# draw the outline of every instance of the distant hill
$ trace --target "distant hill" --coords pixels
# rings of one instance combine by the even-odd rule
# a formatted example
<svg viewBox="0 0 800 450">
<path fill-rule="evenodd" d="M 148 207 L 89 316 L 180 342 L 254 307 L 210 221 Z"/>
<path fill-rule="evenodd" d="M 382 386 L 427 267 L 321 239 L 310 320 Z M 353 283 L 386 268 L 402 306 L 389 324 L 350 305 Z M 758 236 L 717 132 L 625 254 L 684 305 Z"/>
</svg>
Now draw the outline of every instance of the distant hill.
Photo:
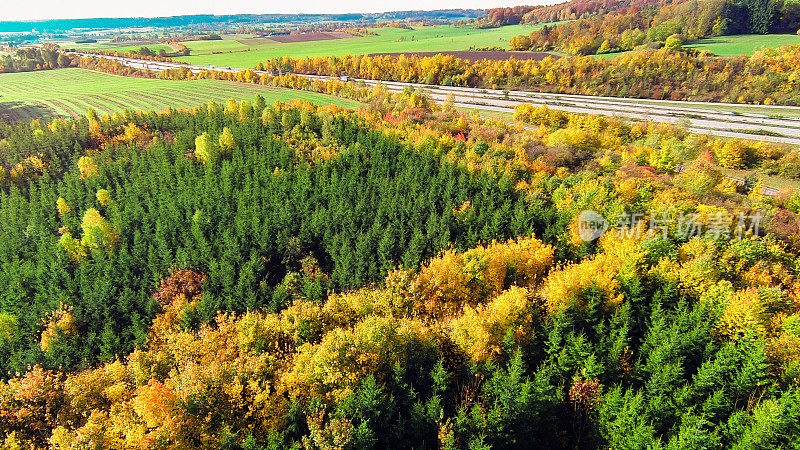
<svg viewBox="0 0 800 450">
<path fill-rule="evenodd" d="M 173 28 L 208 26 L 214 27 L 232 25 L 260 23 L 279 23 L 284 24 L 299 23 L 385 21 L 410 20 L 414 21 L 433 20 L 456 20 L 476 18 L 485 16 L 486 10 L 470 9 L 451 9 L 447 10 L 423 11 L 401 11 L 378 13 L 322 14 L 279 14 L 195 15 L 149 18 L 100 18 L 32 21 L 8 21 L 0 22 L 0 32 L 22 33 L 27 32 L 51 33 L 85 29 L 92 30 L 122 28 L 142 28 L 146 27 Z"/>
<path fill-rule="evenodd" d="M 521 51 L 532 50 L 542 52 L 559 51 L 575 55 L 610 54 L 628 51 L 666 47 L 680 50 L 684 44 L 706 38 L 746 34 L 774 34 L 795 35 L 800 27 L 800 2 L 792 0 L 782 1 L 770 0 L 572 0 L 561 4 L 546 6 L 523 6 L 488 9 L 485 17 L 474 21 L 476 27 L 487 28 L 522 23 L 559 22 L 552 26 L 544 26 L 526 35 L 521 35 L 509 40 L 510 49 Z"/>
</svg>

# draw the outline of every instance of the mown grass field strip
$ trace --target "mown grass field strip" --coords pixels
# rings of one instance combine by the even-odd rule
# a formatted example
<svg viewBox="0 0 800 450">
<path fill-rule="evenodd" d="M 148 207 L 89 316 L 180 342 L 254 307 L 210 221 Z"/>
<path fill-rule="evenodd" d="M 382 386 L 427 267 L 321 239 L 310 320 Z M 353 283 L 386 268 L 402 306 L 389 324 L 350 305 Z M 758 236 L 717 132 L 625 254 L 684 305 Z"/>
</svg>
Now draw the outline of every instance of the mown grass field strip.
<svg viewBox="0 0 800 450">
<path fill-rule="evenodd" d="M 783 117 L 793 117 L 800 118 L 800 112 L 797 108 L 787 107 L 783 108 L 774 106 L 767 108 L 760 105 L 738 104 L 728 104 L 724 105 L 714 104 L 708 106 L 695 104 L 687 102 L 673 102 L 667 101 L 655 102 L 645 99 L 632 99 L 631 101 L 645 104 L 664 105 L 670 105 L 686 109 L 717 110 L 715 111 L 730 112 L 736 114 L 758 114 L 766 116 Z"/>
<path fill-rule="evenodd" d="M 685 44 L 686 47 L 709 51 L 720 56 L 751 55 L 757 50 L 763 48 L 774 48 L 786 45 L 795 44 L 800 44 L 800 36 L 792 34 L 770 34 L 768 35 L 740 35 L 722 36 L 703 39 Z"/>
<path fill-rule="evenodd" d="M 105 114 L 127 109 L 144 110 L 163 110 L 169 108 L 191 108 L 212 100 L 223 103 L 229 98 L 240 100 L 253 100 L 258 93 L 270 104 L 277 100 L 288 101 L 295 99 L 307 100 L 317 104 L 334 104 L 344 107 L 356 106 L 356 102 L 315 93 L 213 80 L 173 81 L 125 77 L 79 69 L 61 69 L 49 71 L 0 75 L 0 116 L 13 120 L 27 120 L 43 117 L 84 115 L 89 107 Z"/>
<path fill-rule="evenodd" d="M 59 92 L 66 94 L 70 84 L 77 83 L 80 93 L 80 98 L 86 99 L 89 105 L 93 105 L 109 103 L 109 109 L 114 110 L 124 103 L 126 107 L 143 108 L 162 108 L 183 103 L 183 100 L 197 100 L 202 103 L 210 99 L 224 100 L 230 97 L 251 99 L 257 92 L 266 97 L 279 98 L 283 100 L 297 97 L 337 103 L 342 101 L 310 93 L 301 92 L 205 80 L 186 82 L 177 82 L 162 80 L 147 80 L 119 77 L 74 69 L 67 72 L 79 71 L 80 77 L 76 78 L 72 74 L 66 75 L 60 72 L 56 78 L 52 72 L 32 74 L 13 74 L 23 76 L 25 83 L 3 82 L 3 90 L 14 89 L 13 93 L 5 93 L 6 99 L 22 96 L 24 100 L 47 101 L 57 96 L 46 86 L 57 81 L 63 82 L 64 89 L 61 85 L 57 86 Z M 144 101 L 140 94 L 149 92 L 151 93 L 166 92 L 170 94 L 161 101 Z M 112 81 L 116 84 L 110 89 L 103 89 L 104 86 L 98 86 L 98 81 Z M 72 96 L 62 95 L 67 100 L 72 100 Z M 33 77 L 44 73 L 47 77 Z M 101 97 L 110 92 L 111 96 Z"/>
<path fill-rule="evenodd" d="M 203 103 L 208 100 L 200 96 L 187 95 L 183 93 L 175 93 L 172 95 L 166 95 L 166 93 L 155 93 L 149 92 L 145 93 L 138 94 L 143 98 L 153 104 L 169 102 L 171 98 L 174 99 L 172 105 L 175 108 L 189 108 Z"/>
</svg>

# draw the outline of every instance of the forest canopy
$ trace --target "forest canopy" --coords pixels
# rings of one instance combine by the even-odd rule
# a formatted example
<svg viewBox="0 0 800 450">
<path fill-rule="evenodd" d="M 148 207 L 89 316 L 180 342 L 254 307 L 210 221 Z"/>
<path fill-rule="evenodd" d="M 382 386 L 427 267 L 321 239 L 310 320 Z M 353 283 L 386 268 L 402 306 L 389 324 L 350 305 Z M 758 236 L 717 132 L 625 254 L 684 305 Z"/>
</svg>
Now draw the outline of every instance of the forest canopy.
<svg viewBox="0 0 800 450">
<path fill-rule="evenodd" d="M 487 12 L 487 19 L 497 24 L 518 23 L 564 22 L 544 26 L 530 33 L 525 45 L 511 45 L 517 50 L 531 50 L 542 51 L 559 50 L 574 55 L 602 54 L 667 47 L 672 37 L 672 48 L 678 48 L 685 42 L 710 37 L 739 34 L 800 33 L 800 3 L 793 0 L 698 0 L 671 2 L 589 2 L 582 0 L 575 0 L 558 5 L 526 9 L 506 10 L 501 8 Z"/>
<path fill-rule="evenodd" d="M 382 448 L 639 447 L 779 447 L 794 444 L 800 420 L 800 318 L 796 259 L 800 244 L 800 196 L 789 191 L 767 198 L 756 179 L 739 184 L 724 177 L 720 168 L 763 168 L 790 173 L 798 152 L 787 147 L 693 134 L 677 126 L 577 115 L 522 104 L 514 115 L 525 127 L 458 113 L 450 103 L 440 108 L 418 91 L 391 94 L 378 87 L 359 112 L 300 103 L 267 105 L 262 100 L 208 104 L 191 110 L 116 114 L 0 126 L 0 285 L 7 286 L 0 295 L 0 435 L 5 445 L 68 448 L 76 443 L 115 448 Z M 582 233 L 585 210 L 608 221 L 608 232 L 597 240 Z M 690 233 L 681 225 L 688 216 L 697 227 Z"/>
</svg>

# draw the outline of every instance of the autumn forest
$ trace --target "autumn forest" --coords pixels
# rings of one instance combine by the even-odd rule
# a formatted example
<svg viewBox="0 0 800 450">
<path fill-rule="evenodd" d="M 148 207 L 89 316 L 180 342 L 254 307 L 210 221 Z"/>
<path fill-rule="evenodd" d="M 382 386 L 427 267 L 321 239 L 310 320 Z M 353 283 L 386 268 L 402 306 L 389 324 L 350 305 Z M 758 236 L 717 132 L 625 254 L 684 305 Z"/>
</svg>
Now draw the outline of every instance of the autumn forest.
<svg viewBox="0 0 800 450">
<path fill-rule="evenodd" d="M 135 99 L 110 110 L 0 121 L 0 446 L 11 449 L 354 449 L 377 448 L 490 449 L 797 448 L 800 444 L 800 193 L 800 147 L 765 130 L 770 120 L 790 121 L 800 102 L 800 45 L 770 48 L 727 58 L 683 46 L 696 39 L 745 33 L 797 33 L 800 3 L 787 0 L 573 1 L 558 5 L 491 9 L 456 25 L 479 31 L 530 24 L 545 25 L 505 42 L 513 52 L 561 52 L 543 58 L 470 61 L 453 55 L 369 55 L 282 57 L 260 60 L 249 68 L 195 67 L 164 55 L 105 49 L 83 54 L 50 43 L 0 54 L 0 77 L 61 71 L 77 78 L 88 72 L 142 82 L 213 83 L 225 94 L 242 85 L 262 89 L 251 99 L 208 100 L 200 94 L 186 94 L 195 107 L 135 108 L 137 91 L 122 92 Z M 685 111 L 670 123 L 572 111 L 555 101 L 547 105 L 509 99 L 509 90 L 658 101 L 727 102 L 702 105 L 763 107 L 767 113 L 725 112 L 733 121 L 758 120 L 766 127 L 721 135 L 691 124 Z M 445 87 L 504 92 L 489 109 L 436 91 Z M 313 100 L 267 101 L 263 95 L 301 95 Z M 178 52 L 189 56 L 193 40 Z"/>
</svg>

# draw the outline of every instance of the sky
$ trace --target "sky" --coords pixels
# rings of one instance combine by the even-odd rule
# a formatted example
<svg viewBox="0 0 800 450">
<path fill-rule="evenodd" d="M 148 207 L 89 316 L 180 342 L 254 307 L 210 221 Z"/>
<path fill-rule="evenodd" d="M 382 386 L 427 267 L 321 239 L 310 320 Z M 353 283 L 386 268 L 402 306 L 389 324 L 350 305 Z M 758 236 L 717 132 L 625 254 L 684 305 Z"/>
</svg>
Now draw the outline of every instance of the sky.
<svg viewBox="0 0 800 450">
<path fill-rule="evenodd" d="M 122 0 L 38 0 L 34 4 L 21 1 L 7 0 L 3 6 L 0 21 L 27 20 L 122 17 L 154 17 L 196 14 L 229 14 L 250 13 L 254 14 L 277 13 L 336 13 L 447 9 L 483 9 L 504 6 L 513 6 L 523 4 L 542 4 L 555 2 L 544 0 L 434 0 L 394 0 L 386 1 L 364 0 L 339 0 L 327 1 L 311 0 L 269 1 L 259 0 Z"/>
</svg>

